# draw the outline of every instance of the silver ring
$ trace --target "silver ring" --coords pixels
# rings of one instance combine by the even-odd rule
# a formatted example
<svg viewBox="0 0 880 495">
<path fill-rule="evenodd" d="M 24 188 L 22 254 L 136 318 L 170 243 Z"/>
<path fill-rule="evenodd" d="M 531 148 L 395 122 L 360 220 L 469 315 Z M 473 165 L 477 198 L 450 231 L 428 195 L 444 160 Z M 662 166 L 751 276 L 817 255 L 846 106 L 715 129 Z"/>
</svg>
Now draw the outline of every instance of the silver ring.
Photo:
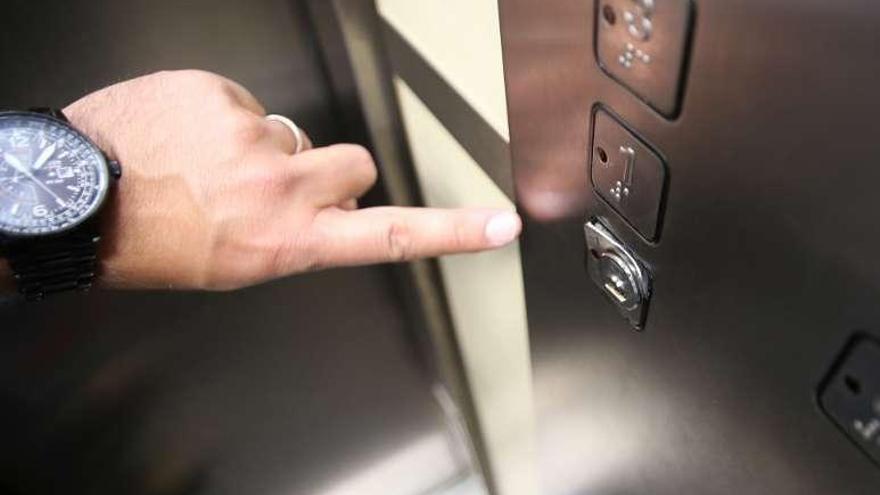
<svg viewBox="0 0 880 495">
<path fill-rule="evenodd" d="M 296 147 L 294 153 L 295 155 L 303 151 L 304 145 L 304 138 L 302 130 L 290 119 L 284 116 L 276 114 L 270 114 L 265 117 L 266 120 L 271 121 L 278 122 L 284 125 L 291 130 L 296 141 Z"/>
</svg>

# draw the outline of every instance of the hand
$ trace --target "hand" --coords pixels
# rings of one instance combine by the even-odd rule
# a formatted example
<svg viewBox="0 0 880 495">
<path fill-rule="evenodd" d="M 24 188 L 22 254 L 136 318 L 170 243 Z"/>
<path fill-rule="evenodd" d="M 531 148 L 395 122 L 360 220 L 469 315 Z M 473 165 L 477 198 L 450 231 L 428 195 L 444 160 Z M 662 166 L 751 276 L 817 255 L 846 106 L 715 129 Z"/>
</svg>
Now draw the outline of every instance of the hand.
<svg viewBox="0 0 880 495">
<path fill-rule="evenodd" d="M 89 95 L 64 109 L 73 124 L 95 140 L 114 159 L 121 161 L 124 172 L 105 220 L 103 248 L 103 284 L 113 287 L 141 288 L 234 289 L 293 274 L 328 267 L 408 260 L 422 257 L 495 248 L 513 241 L 522 226 L 516 213 L 496 210 L 445 210 L 384 207 L 356 210 L 356 200 L 376 182 L 377 171 L 370 154 L 361 147 L 346 144 L 310 150 L 292 156 L 295 144 L 292 132 L 281 124 L 264 120 L 265 111 L 249 92 L 233 82 L 209 73 L 194 71 L 160 73 L 125 82 Z"/>
</svg>

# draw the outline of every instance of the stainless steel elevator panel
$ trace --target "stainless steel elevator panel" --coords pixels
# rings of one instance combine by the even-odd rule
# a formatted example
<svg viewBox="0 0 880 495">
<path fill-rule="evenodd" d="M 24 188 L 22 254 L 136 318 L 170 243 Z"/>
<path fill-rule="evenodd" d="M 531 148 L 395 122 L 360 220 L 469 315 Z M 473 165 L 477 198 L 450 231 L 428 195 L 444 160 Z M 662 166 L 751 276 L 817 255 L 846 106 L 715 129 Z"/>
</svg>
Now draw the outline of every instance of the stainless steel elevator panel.
<svg viewBox="0 0 880 495">
<path fill-rule="evenodd" d="M 822 409 L 819 398 L 823 387 L 837 387 L 833 370 L 855 335 L 880 336 L 880 251 L 877 118 L 880 111 L 880 64 L 874 55 L 880 43 L 880 4 L 871 0 L 694 0 L 693 32 L 683 75 L 680 114 L 669 119 L 604 71 L 597 60 L 594 28 L 603 4 L 588 0 L 500 0 L 517 201 L 527 220 L 522 244 L 538 413 L 539 453 L 544 494 L 880 494 L 880 468 L 851 438 L 840 418 Z M 593 187 L 590 180 L 593 112 L 597 106 L 608 110 L 661 155 L 667 165 L 667 188 L 658 243 L 648 243 Z M 584 270 L 584 222 L 598 218 L 652 273 L 651 303 L 642 333 L 634 331 Z"/>
</svg>

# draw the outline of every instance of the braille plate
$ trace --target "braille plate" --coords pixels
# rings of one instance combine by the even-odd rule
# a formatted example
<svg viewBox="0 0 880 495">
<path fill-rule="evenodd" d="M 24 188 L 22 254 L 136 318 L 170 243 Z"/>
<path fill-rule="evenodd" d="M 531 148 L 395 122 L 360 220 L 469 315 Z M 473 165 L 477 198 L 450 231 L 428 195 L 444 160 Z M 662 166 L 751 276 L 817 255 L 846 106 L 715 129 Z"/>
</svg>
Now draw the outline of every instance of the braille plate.
<svg viewBox="0 0 880 495">
<path fill-rule="evenodd" d="M 596 31 L 596 50 L 599 63 L 606 72 L 659 112 L 668 117 L 673 117 L 678 113 L 688 51 L 693 13 L 693 6 L 690 0 L 597 0 Z"/>
<path fill-rule="evenodd" d="M 654 242 L 658 240 L 660 217 L 666 180 L 666 167 L 660 156 L 644 141 L 604 110 L 598 108 L 594 115 L 593 142 L 591 157 L 591 177 L 594 190 L 641 235 L 647 240 Z"/>
</svg>

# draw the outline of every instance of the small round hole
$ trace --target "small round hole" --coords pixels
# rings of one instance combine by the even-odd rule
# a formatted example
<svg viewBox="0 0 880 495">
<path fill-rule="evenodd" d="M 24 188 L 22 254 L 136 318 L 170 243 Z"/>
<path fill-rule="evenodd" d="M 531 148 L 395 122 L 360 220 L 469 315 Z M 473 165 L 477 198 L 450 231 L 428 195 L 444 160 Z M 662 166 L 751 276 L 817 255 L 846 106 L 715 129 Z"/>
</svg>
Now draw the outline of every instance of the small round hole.
<svg viewBox="0 0 880 495">
<path fill-rule="evenodd" d="M 610 25 L 614 25 L 616 22 L 616 14 L 614 8 L 610 5 L 605 4 L 602 9 L 602 14 L 605 21 Z"/>
<path fill-rule="evenodd" d="M 602 147 L 598 147 L 597 149 L 597 153 L 599 158 L 602 163 L 607 163 L 608 161 L 608 155 L 606 151 Z"/>
<path fill-rule="evenodd" d="M 857 395 L 861 394 L 861 385 L 860 381 L 856 378 L 850 375 L 845 375 L 844 380 L 846 386 L 852 394 Z"/>
</svg>

